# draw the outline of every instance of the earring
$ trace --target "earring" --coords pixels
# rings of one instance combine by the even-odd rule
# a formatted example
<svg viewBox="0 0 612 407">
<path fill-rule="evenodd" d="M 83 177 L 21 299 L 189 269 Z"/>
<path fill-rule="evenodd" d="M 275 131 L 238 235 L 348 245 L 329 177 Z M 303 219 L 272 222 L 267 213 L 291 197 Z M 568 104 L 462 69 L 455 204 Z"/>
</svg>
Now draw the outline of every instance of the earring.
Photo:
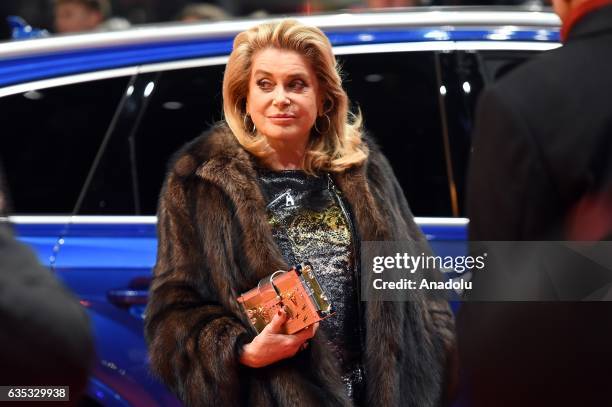
<svg viewBox="0 0 612 407">
<path fill-rule="evenodd" d="M 246 121 L 249 117 L 249 115 L 247 112 L 243 117 L 243 123 L 244 129 L 248 131 L 248 127 L 249 127 Z M 251 122 L 253 123 L 252 127 L 253 128 L 249 131 L 254 134 L 256 132 L 256 128 L 254 123 L 251 118 Z"/>
<path fill-rule="evenodd" d="M 326 118 L 328 122 L 328 126 L 326 130 L 328 132 L 331 127 L 331 121 L 328 115 L 326 114 L 323 115 L 318 117 L 322 117 L 322 116 Z M 324 134 L 323 133 L 322 131 L 318 129 L 316 124 L 317 120 L 315 120 L 314 125 L 315 130 L 320 134 Z"/>
</svg>

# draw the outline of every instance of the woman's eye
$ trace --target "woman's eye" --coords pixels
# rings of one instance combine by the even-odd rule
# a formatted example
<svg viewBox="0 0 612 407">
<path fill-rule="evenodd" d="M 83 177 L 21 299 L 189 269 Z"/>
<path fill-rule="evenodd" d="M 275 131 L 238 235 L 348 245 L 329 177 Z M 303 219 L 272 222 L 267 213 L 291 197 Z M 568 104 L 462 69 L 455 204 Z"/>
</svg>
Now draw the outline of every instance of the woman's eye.
<svg viewBox="0 0 612 407">
<path fill-rule="evenodd" d="M 304 89 L 306 87 L 306 83 L 304 81 L 300 80 L 295 80 L 297 81 L 292 81 L 290 84 L 290 88 L 294 90 L 300 91 Z"/>
<path fill-rule="evenodd" d="M 263 90 L 271 90 L 273 87 L 272 83 L 270 81 L 266 80 L 261 80 L 257 82 L 258 87 Z"/>
</svg>

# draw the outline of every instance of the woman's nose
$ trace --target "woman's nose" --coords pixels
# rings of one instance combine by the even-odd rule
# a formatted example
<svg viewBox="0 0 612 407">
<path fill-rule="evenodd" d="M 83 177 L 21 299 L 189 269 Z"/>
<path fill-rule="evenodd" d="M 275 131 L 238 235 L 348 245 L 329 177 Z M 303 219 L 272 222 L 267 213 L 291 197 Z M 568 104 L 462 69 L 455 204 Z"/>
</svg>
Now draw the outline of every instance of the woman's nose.
<svg viewBox="0 0 612 407">
<path fill-rule="evenodd" d="M 273 103 L 278 106 L 285 106 L 291 103 L 283 87 L 279 86 L 276 90 L 275 93 Z"/>
</svg>

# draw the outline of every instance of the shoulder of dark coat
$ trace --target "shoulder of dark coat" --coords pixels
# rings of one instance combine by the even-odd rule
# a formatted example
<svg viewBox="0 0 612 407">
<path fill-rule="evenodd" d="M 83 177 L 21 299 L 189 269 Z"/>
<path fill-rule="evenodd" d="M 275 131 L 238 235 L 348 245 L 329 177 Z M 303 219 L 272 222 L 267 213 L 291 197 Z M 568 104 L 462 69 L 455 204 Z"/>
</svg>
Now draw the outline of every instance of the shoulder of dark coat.
<svg viewBox="0 0 612 407">
<path fill-rule="evenodd" d="M 487 90 L 496 94 L 510 105 L 515 106 L 525 106 L 524 110 L 529 111 L 532 105 L 541 99 L 566 99 L 570 88 L 569 84 L 573 84 L 572 94 L 579 92 L 584 87 L 580 85 L 582 81 L 589 81 L 593 80 L 591 75 L 580 75 L 584 70 L 584 61 L 592 50 L 581 43 L 579 44 L 567 44 L 561 47 L 537 54 L 516 66 L 510 63 L 499 68 L 497 74 L 502 74 L 498 77 L 492 78 L 493 83 L 487 86 Z"/>
<path fill-rule="evenodd" d="M 373 133 L 369 131 L 364 129 L 362 132 L 362 142 L 365 144 L 369 151 L 369 153 L 380 154 L 380 149 L 377 138 L 376 137 Z"/>
<path fill-rule="evenodd" d="M 214 158 L 219 159 L 230 160 L 240 154 L 244 154 L 244 152 L 231 131 L 225 122 L 218 122 L 202 134 L 186 144 L 174 153 L 168 164 L 168 174 L 173 174 L 181 178 L 186 178 L 195 174 L 202 165 Z"/>
<path fill-rule="evenodd" d="M 366 172 L 370 175 L 389 177 L 394 177 L 392 167 L 382 151 L 377 138 L 374 134 L 364 129 L 362 136 L 363 143 L 366 145 L 368 152 L 368 157 L 366 163 Z"/>
</svg>

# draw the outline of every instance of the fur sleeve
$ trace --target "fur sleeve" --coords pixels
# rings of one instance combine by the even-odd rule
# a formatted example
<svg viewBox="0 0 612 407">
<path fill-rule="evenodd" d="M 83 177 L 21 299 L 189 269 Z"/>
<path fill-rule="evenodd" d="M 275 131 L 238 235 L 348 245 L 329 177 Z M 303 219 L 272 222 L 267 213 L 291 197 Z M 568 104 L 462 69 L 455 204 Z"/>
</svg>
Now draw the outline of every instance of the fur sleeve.
<svg viewBox="0 0 612 407">
<path fill-rule="evenodd" d="M 241 374 L 246 368 L 239 364 L 239 351 L 250 338 L 247 330 L 234 313 L 219 299 L 228 297 L 219 284 L 228 270 L 224 269 L 223 248 L 230 240 L 227 227 L 219 216 L 202 216 L 198 202 L 214 205 L 215 196 L 219 196 L 220 192 L 211 187 L 209 191 L 202 192 L 204 182 L 192 174 L 183 178 L 176 171 L 169 176 L 163 189 L 158 212 L 158 251 L 145 322 L 145 335 L 149 346 L 150 362 L 153 371 L 185 404 L 190 406 L 241 405 Z M 204 229 L 214 234 L 215 243 L 202 240 L 213 237 L 202 235 Z M 209 209 L 206 215 L 214 215 L 214 211 Z M 205 200 L 201 199 L 203 193 L 207 194 Z M 213 254 L 206 252 L 212 250 L 218 251 Z"/>
<path fill-rule="evenodd" d="M 427 312 L 425 322 L 433 343 L 437 347 L 438 357 L 445 368 L 445 379 L 446 383 L 445 398 L 450 399 L 455 391 L 458 374 L 454 316 L 446 299 L 432 296 L 424 299 Z M 420 228 L 416 223 L 404 193 L 396 177 L 390 164 L 372 140 L 368 140 L 370 153 L 370 165 L 369 172 L 376 174 L 369 178 L 381 180 L 379 187 L 390 207 L 391 217 L 395 222 L 399 222 L 399 227 L 406 228 L 411 240 L 423 243 L 423 252 L 428 253 L 432 252 L 426 239 Z M 432 278 L 443 280 L 441 273 L 437 273 Z"/>
<path fill-rule="evenodd" d="M 431 297 L 428 301 L 428 308 L 432 321 L 435 332 L 444 343 L 447 352 L 455 351 L 455 330 L 454 317 L 446 300 L 442 298 L 438 299 Z M 415 240 L 423 241 L 426 246 L 426 252 L 432 252 L 421 230 L 414 220 L 413 216 L 401 187 L 394 174 L 392 177 L 395 200 L 398 203 L 402 217 L 409 227 L 411 236 L 417 237 Z M 438 273 L 435 277 L 442 280 L 443 276 Z M 392 170 L 387 162 L 388 169 L 392 174 Z"/>
</svg>

